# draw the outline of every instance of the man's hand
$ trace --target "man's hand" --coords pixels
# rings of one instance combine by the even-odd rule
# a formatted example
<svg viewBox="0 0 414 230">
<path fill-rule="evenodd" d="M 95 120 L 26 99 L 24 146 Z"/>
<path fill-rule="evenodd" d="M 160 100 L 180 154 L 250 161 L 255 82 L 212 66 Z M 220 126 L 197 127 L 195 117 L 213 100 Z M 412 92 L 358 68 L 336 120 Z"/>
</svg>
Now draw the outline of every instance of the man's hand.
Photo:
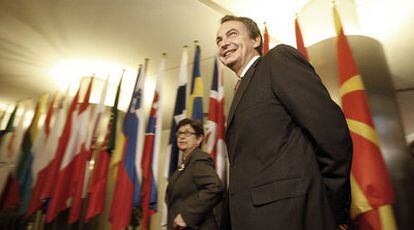
<svg viewBox="0 0 414 230">
<path fill-rule="evenodd" d="M 179 229 L 181 229 L 187 227 L 187 225 L 183 219 L 181 215 L 182 214 L 178 214 L 174 220 L 174 225 Z"/>
</svg>

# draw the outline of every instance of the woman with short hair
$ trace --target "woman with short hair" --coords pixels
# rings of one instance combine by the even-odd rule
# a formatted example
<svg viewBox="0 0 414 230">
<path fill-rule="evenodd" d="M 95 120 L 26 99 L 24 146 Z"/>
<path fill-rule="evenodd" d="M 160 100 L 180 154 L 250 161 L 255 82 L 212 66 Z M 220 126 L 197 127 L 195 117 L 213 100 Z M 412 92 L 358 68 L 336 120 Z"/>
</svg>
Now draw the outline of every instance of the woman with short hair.
<svg viewBox="0 0 414 230">
<path fill-rule="evenodd" d="M 201 144 L 204 138 L 203 128 L 200 121 L 188 119 L 184 119 L 178 123 L 176 135 L 178 149 L 182 152 L 183 156 L 182 164 L 180 166 L 171 177 L 166 192 L 166 202 L 168 209 L 168 216 L 167 229 L 189 229 L 212 230 L 218 229 L 217 222 L 212 209 L 222 200 L 224 189 L 223 184 L 216 173 L 213 160 L 210 155 L 200 149 Z"/>
</svg>

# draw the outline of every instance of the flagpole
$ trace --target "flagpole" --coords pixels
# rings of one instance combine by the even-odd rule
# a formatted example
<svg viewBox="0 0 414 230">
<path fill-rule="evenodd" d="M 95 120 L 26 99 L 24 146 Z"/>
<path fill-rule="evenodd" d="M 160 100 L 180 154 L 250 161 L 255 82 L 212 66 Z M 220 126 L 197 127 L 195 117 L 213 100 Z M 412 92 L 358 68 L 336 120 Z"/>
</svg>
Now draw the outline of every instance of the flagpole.
<svg viewBox="0 0 414 230">
<path fill-rule="evenodd" d="M 36 230 L 41 228 L 39 228 L 40 226 L 41 215 L 40 211 L 38 211 L 36 212 L 35 221 L 33 225 L 33 229 Z"/>
<path fill-rule="evenodd" d="M 85 222 L 86 214 L 90 197 L 89 189 L 91 185 L 92 175 L 93 177 L 93 172 L 94 166 L 95 168 L 97 154 L 100 152 L 102 146 L 96 142 L 95 141 L 94 146 L 91 146 L 93 153 L 92 152 L 93 165 L 92 162 L 91 164 L 92 160 L 88 162 L 88 166 L 86 170 L 89 170 L 87 184 L 85 190 L 86 188 L 86 195 L 85 199 L 83 199 L 81 212 L 80 217 L 78 221 L 80 222 L 80 228 L 83 228 L 85 224 L 87 224 L 86 220 Z"/>
<path fill-rule="evenodd" d="M 144 61 L 144 71 L 145 71 L 143 76 L 147 76 L 148 68 L 149 58 L 145 58 Z"/>
<path fill-rule="evenodd" d="M 96 222 L 96 218 L 87 220 L 87 215 L 89 206 L 89 202 L 91 198 L 90 190 L 92 185 L 92 180 L 94 175 L 94 169 L 96 166 L 99 154 L 104 147 L 105 149 L 105 141 L 99 144 L 98 140 L 100 133 L 98 133 L 99 128 L 99 123 L 103 121 L 101 119 L 105 114 L 105 107 L 104 103 L 106 96 L 106 92 L 110 75 L 108 75 L 102 90 L 100 100 L 98 104 L 96 104 L 94 118 L 93 117 L 94 126 L 89 138 L 87 140 L 90 144 L 88 151 L 92 151 L 91 153 L 90 160 L 88 160 L 87 168 L 88 172 L 87 178 L 87 182 L 84 189 L 85 189 L 86 195 L 85 199 L 83 199 L 82 207 L 79 220 L 82 223 L 79 228 L 88 228 L 89 224 L 93 222 Z M 123 77 L 124 70 L 122 74 Z"/>
<path fill-rule="evenodd" d="M 39 230 L 40 230 L 44 229 L 45 225 L 45 217 L 46 215 L 40 210 L 39 209 L 40 215 L 40 221 Z"/>
</svg>

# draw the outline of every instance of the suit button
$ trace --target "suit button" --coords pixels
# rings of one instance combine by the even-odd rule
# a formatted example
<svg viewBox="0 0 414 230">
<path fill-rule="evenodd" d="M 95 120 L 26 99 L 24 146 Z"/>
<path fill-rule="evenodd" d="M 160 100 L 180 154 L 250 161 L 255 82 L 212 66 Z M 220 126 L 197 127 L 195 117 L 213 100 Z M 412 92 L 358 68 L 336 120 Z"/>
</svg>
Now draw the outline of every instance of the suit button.
<svg viewBox="0 0 414 230">
<path fill-rule="evenodd" d="M 234 165 L 234 161 L 230 161 L 232 162 L 229 162 L 230 167 L 232 167 Z"/>
</svg>

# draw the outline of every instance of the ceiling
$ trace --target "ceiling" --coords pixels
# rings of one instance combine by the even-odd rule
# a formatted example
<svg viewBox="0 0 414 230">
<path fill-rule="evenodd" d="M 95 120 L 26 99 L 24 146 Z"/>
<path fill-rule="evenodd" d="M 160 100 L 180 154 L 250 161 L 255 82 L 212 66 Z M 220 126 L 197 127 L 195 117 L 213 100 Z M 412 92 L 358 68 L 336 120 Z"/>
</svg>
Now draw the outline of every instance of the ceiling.
<svg viewBox="0 0 414 230">
<path fill-rule="evenodd" d="M 309 46 L 321 40 L 334 36 L 331 5 L 331 0 L 271 0 L 247 0 L 243 1 L 229 0 L 89 0 L 38 0 L 34 1 L 14 0 L 0 0 L 0 109 L 10 109 L 16 101 L 31 98 L 35 99 L 45 92 L 64 91 L 71 83 L 73 89 L 82 77 L 94 74 L 103 79 L 110 75 L 109 80 L 112 84 L 108 94 L 114 95 L 116 85 L 124 68 L 125 80 L 121 97 L 121 108 L 126 108 L 138 65 L 144 63 L 144 58 L 149 58 L 149 79 L 146 85 L 146 92 L 151 95 L 162 54 L 167 52 L 166 63 L 166 70 L 163 84 L 167 98 L 174 98 L 182 49 L 184 45 L 189 45 L 189 72 L 194 49 L 192 44 L 196 39 L 201 46 L 203 63 L 202 74 L 207 77 L 204 91 L 207 95 L 212 73 L 212 61 L 216 50 L 215 43 L 215 34 L 221 17 L 230 13 L 251 17 L 257 21 L 260 27 L 266 22 L 271 36 L 271 44 L 284 43 L 295 45 L 293 21 L 297 12 L 302 28 L 305 44 Z M 382 43 L 392 75 L 395 89 L 414 88 L 414 68 L 412 62 L 414 58 L 414 0 L 343 0 L 338 2 L 338 9 L 343 22 L 346 34 L 359 34 L 373 37 Z M 163 100 L 167 110 L 172 111 L 172 100 Z M 234 79 L 226 79 L 228 85 L 232 85 Z M 109 105 L 113 97 L 106 100 Z"/>
</svg>

